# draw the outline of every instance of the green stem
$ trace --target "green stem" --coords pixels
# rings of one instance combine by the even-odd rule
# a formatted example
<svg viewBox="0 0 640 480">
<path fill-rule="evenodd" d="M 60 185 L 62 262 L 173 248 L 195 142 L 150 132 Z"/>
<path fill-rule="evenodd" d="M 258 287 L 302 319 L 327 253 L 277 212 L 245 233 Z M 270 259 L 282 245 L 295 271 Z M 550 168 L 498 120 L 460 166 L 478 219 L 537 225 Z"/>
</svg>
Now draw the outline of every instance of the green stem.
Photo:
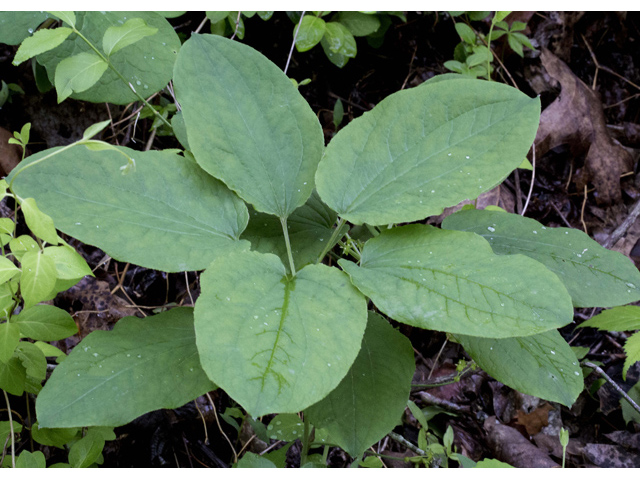
<svg viewBox="0 0 640 480">
<path fill-rule="evenodd" d="M 310 442 L 310 423 L 306 414 L 304 416 L 304 425 L 303 446 L 301 454 L 301 461 L 300 465 L 302 468 L 306 462 L 308 454 Z"/>
<path fill-rule="evenodd" d="M 495 20 L 495 13 L 492 19 L 489 33 L 487 37 L 487 47 L 489 52 L 489 56 L 487 58 L 487 77 L 488 81 L 491 81 L 491 73 L 490 67 L 492 55 L 491 49 L 490 48 L 492 31 L 494 26 Z"/>
<path fill-rule="evenodd" d="M 15 460 L 15 444 L 13 424 L 11 407 L 10 406 L 10 402 L 7 393 L 3 389 L 3 392 L 7 406 L 9 421 L 11 440 L 11 449 L 12 467 L 16 469 Z"/>
<path fill-rule="evenodd" d="M 296 272 L 290 242 L 288 231 L 287 222 L 287 217 L 281 217 L 280 219 L 283 231 L 287 252 L 291 273 L 295 278 Z"/>
<path fill-rule="evenodd" d="M 329 240 L 324 249 L 317 259 L 316 264 L 320 263 L 331 249 L 337 241 L 343 226 L 347 221 L 341 217 L 337 226 L 334 230 Z"/>
<path fill-rule="evenodd" d="M 106 62 L 109 67 L 113 70 L 124 83 L 130 87 L 132 91 L 144 105 L 151 109 L 151 110 L 164 124 L 170 128 L 172 128 L 170 123 L 154 108 L 147 101 L 144 97 L 137 92 L 133 86 L 112 64 L 107 57 L 106 57 L 83 35 L 74 27 L 74 32 L 89 45 L 89 46 L 102 60 Z"/>
</svg>

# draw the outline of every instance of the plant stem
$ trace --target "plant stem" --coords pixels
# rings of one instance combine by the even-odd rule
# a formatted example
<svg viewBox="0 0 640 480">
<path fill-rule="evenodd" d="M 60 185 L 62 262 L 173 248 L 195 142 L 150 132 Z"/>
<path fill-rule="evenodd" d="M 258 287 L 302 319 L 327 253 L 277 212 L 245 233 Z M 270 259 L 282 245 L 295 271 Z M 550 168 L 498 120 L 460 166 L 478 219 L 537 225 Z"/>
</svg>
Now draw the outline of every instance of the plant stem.
<svg viewBox="0 0 640 480">
<path fill-rule="evenodd" d="M 280 219 L 283 231 L 288 257 L 291 273 L 294 278 L 296 273 L 290 242 L 288 231 L 287 222 L 287 217 L 281 217 Z"/>
<path fill-rule="evenodd" d="M 306 462 L 310 444 L 310 424 L 307 416 L 305 413 L 304 418 L 304 425 L 303 446 L 301 454 L 301 461 L 300 465 L 302 468 Z"/>
<path fill-rule="evenodd" d="M 14 431 L 13 426 L 12 413 L 9 399 L 7 393 L 3 390 L 8 412 L 10 430 L 11 440 L 11 449 L 12 467 L 16 469 L 15 460 L 15 446 Z"/>
<path fill-rule="evenodd" d="M 74 27 L 74 32 L 89 45 L 89 46 L 102 60 L 106 62 L 109 67 L 115 72 L 122 81 L 130 87 L 133 92 L 144 105 L 151 109 L 151 110 L 167 127 L 172 128 L 170 123 L 154 108 L 147 101 L 144 97 L 137 92 L 133 86 L 112 64 L 107 57 L 104 56 L 85 36 Z"/>
<path fill-rule="evenodd" d="M 338 239 L 338 237 L 342 228 L 347 221 L 341 217 L 336 228 L 333 232 L 327 244 L 322 252 L 318 258 L 316 264 L 320 263 L 331 249 Z"/>
<path fill-rule="evenodd" d="M 419 448 L 406 439 L 402 436 L 394 432 L 389 432 L 388 436 L 397 442 L 408 448 L 419 455 L 423 456 L 427 456 L 427 452 Z"/>
</svg>

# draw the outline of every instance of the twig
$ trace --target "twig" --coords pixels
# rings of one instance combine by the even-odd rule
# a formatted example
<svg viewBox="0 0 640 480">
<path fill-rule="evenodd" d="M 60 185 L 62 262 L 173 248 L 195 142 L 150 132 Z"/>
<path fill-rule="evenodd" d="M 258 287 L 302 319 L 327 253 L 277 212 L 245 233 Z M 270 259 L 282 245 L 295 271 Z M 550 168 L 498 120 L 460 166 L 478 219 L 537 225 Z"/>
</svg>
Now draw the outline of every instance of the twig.
<svg viewBox="0 0 640 480">
<path fill-rule="evenodd" d="M 636 220 L 640 213 L 640 199 L 634 205 L 626 219 L 622 223 L 622 224 L 613 231 L 603 244 L 604 248 L 611 248 L 627 231 Z"/>
<path fill-rule="evenodd" d="M 116 277 L 119 280 L 117 285 L 110 291 L 111 295 L 113 295 L 120 289 L 121 289 L 127 272 L 130 265 L 131 264 L 127 263 L 123 271 L 121 276 L 118 277 L 117 273 L 118 268 L 116 263 L 115 265 L 116 273 Z"/>
<path fill-rule="evenodd" d="M 233 35 L 232 34 L 231 39 L 232 41 L 235 37 L 237 33 L 239 26 L 241 14 L 241 11 L 238 11 L 238 13 L 235 25 L 236 25 L 235 28 Z"/>
<path fill-rule="evenodd" d="M 587 198 L 587 186 L 585 182 L 584 189 L 584 194 L 583 201 L 581 209 L 581 213 L 580 220 L 583 226 L 583 229 L 586 234 L 588 234 L 587 228 L 586 224 L 584 220 L 584 214 Z"/>
<path fill-rule="evenodd" d="M 552 200 L 550 203 L 551 205 L 561 218 L 564 222 L 567 227 L 569 228 L 573 228 L 564 215 L 560 210 L 555 204 Z"/>
<path fill-rule="evenodd" d="M 410 77 L 413 63 L 415 59 L 418 46 L 417 42 L 410 62 L 408 73 L 402 85 L 401 89 L 402 91 L 405 87 Z"/>
<path fill-rule="evenodd" d="M 439 398 L 427 392 L 421 391 L 415 393 L 423 402 L 442 407 L 446 409 L 458 412 L 469 412 L 470 408 L 467 406 L 461 406 L 454 403 L 450 401 Z"/>
<path fill-rule="evenodd" d="M 435 359 L 432 367 L 427 378 L 428 381 L 431 377 L 437 365 L 439 359 L 444 349 L 447 344 L 447 339 L 445 339 Z"/>
<path fill-rule="evenodd" d="M 204 429 L 205 436 L 205 440 L 204 441 L 205 445 L 209 445 L 208 429 L 207 428 L 206 421 L 202 412 L 199 407 L 196 399 L 194 402 L 195 407 L 199 414 L 202 420 Z"/>
<path fill-rule="evenodd" d="M 639 414 L 640 412 L 640 407 L 632 398 L 628 396 L 626 392 L 615 382 L 598 366 L 588 361 L 582 361 L 580 364 L 588 367 L 593 369 L 610 383 L 613 387 Z"/>
<path fill-rule="evenodd" d="M 394 440 L 399 443 L 421 456 L 427 456 L 427 452 L 426 452 L 410 442 L 402 436 L 394 432 L 391 432 L 387 435 Z"/>
<path fill-rule="evenodd" d="M 617 77 L 639 90 L 640 90 L 640 86 L 637 85 L 629 80 L 625 77 L 621 75 L 609 68 L 600 64 L 597 59 L 591 47 L 584 36 L 585 35 L 580 34 L 583 40 L 589 51 L 593 61 L 596 67 L 596 78 L 597 76 L 597 70 L 600 69 Z M 594 90 L 595 88 L 595 77 L 594 79 Z"/>
<path fill-rule="evenodd" d="M 348 104 L 363 111 L 367 111 L 367 108 L 366 108 L 351 101 L 343 98 L 329 91 L 328 95 L 333 98 L 338 99 L 339 99 L 343 102 Z"/>
<path fill-rule="evenodd" d="M 233 453 L 234 457 L 234 463 L 238 463 L 238 456 L 232 443 L 222 428 L 220 423 L 218 417 L 215 405 L 209 393 L 207 391 L 206 395 L 210 402 L 212 407 L 217 425 L 221 433 L 228 443 Z"/>
<path fill-rule="evenodd" d="M 530 186 L 528 195 L 525 204 L 521 213 L 522 216 L 524 216 L 531 198 L 535 180 L 536 163 L 536 159 L 535 142 L 532 146 L 532 173 Z"/>
<path fill-rule="evenodd" d="M 205 17 L 197 28 L 193 33 L 198 34 L 204 26 L 208 20 L 208 17 L 205 16 Z"/>
<path fill-rule="evenodd" d="M 303 19 L 306 12 L 307 11 L 302 11 L 296 30 L 294 34 L 294 38 L 291 47 L 286 64 L 284 71 L 285 76 L 287 73 L 290 62 L 296 42 L 298 34 L 302 19 Z"/>
</svg>

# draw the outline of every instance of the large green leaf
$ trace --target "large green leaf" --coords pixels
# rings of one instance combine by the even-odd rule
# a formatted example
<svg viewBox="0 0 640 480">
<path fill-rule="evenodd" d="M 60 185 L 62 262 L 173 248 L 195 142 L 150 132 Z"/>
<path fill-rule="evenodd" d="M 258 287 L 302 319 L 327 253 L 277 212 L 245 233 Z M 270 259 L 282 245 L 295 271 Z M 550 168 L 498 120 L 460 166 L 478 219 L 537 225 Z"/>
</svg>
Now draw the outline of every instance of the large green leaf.
<svg viewBox="0 0 640 480">
<path fill-rule="evenodd" d="M 479 236 L 465 232 L 442 230 L 426 225 L 409 225 L 384 231 L 379 236 L 367 241 L 363 250 L 360 266 L 344 259 L 339 261 L 340 266 L 349 274 L 356 287 L 369 297 L 381 311 L 395 320 L 422 328 L 485 337 L 499 338 L 532 335 L 563 326 L 573 320 L 573 309 L 570 296 L 556 276 L 539 263 L 525 256 L 498 256 L 493 253 L 489 244 Z"/>
<path fill-rule="evenodd" d="M 121 27 L 128 19 L 141 18 L 149 28 L 158 28 L 157 34 L 144 37 L 135 43 L 112 54 L 109 60 L 124 77 L 126 82 L 122 81 L 112 69 L 108 69 L 94 86 L 85 91 L 71 94 L 72 98 L 94 102 L 108 102 L 118 104 L 126 104 L 139 99 L 132 91 L 129 82 L 141 96 L 147 97 L 165 87 L 171 78 L 174 65 L 180 45 L 180 41 L 172 26 L 166 19 L 154 12 L 107 12 L 92 11 L 77 13 L 76 25 L 81 33 L 98 49 L 102 48 L 104 34 L 111 27 Z M 46 67 L 50 80 L 53 81 L 58 64 L 65 59 L 84 52 L 93 52 L 90 46 L 77 35 L 71 35 L 64 43 L 55 49 L 38 56 L 38 62 Z"/>
<path fill-rule="evenodd" d="M 581 231 L 567 228 L 547 228 L 536 221 L 522 216 L 498 211 L 476 210 L 464 210 L 447 217 L 443 222 L 443 228 L 473 232 L 484 237 L 491 245 L 496 254 L 521 254 L 529 256 L 543 264 L 560 278 L 570 294 L 576 307 L 608 307 L 630 303 L 640 300 L 640 273 L 630 260 L 620 253 L 605 249 Z"/>
<path fill-rule="evenodd" d="M 558 331 L 553 330 L 532 336 L 501 339 L 493 339 L 456 335 L 455 336 L 478 365 L 497 380 L 520 392 L 563 404 L 569 407 L 573 404 L 584 387 L 583 375 L 576 356 Z"/>
<path fill-rule="evenodd" d="M 183 45 L 175 69 L 175 93 L 181 105 L 191 149 L 199 164 L 207 171 L 224 182 L 241 197 L 260 211 L 282 217 L 286 217 L 307 201 L 314 187 L 314 175 L 322 154 L 324 140 L 321 126 L 311 108 L 283 72 L 261 54 L 246 45 L 215 35 L 194 35 Z"/>
<path fill-rule="evenodd" d="M 515 89 L 499 83 L 446 77 L 442 80 L 393 94 L 381 102 L 370 112 L 351 122 L 336 135 L 327 148 L 316 175 L 317 189 L 322 199 L 341 216 L 353 223 L 378 225 L 413 221 L 441 213 L 443 209 L 468 198 L 474 198 L 498 184 L 514 169 L 520 165 L 534 139 L 538 124 L 540 108 L 539 98 L 532 99 Z"/>
<path fill-rule="evenodd" d="M 54 289 L 56 281 L 56 267 L 53 259 L 44 255 L 39 251 L 28 251 L 21 257 L 22 274 L 20 278 L 20 290 L 24 300 L 24 307 L 28 308 L 42 301 L 49 299 L 48 296 Z"/>
<path fill-rule="evenodd" d="M 56 368 L 37 398 L 36 411 L 41 426 L 49 428 L 63 428 L 79 426 L 117 426 L 125 424 L 145 413 L 162 408 L 176 408 L 215 388 L 202 370 L 196 348 L 193 325 L 193 310 L 189 308 L 177 308 L 161 314 L 143 319 L 132 317 L 125 317 L 118 322 L 113 331 L 94 331 L 79 343 L 65 360 Z"/>
<path fill-rule="evenodd" d="M 136 171 L 122 176 L 120 168 L 127 160 L 115 150 L 94 152 L 82 146 L 76 146 L 32 167 L 27 168 L 15 177 L 14 190 L 21 196 L 33 196 L 44 211 L 51 216 L 59 229 L 85 243 L 98 246 L 117 259 L 160 270 L 172 272 L 203 269 L 216 257 L 231 250 L 248 248 L 248 242 L 237 241 L 248 221 L 247 206 L 220 182 L 209 176 L 193 162 L 170 152 L 153 151 L 141 152 L 121 147 L 121 151 L 135 158 Z M 13 171 L 52 152 L 48 150 L 30 157 Z"/>
<path fill-rule="evenodd" d="M 38 26 L 49 17 L 48 13 L 40 11 L 30 11 L 26 12 L 14 11 L 4 11 L 0 13 L 0 43 L 11 45 L 19 45 L 23 40 L 32 35 Z"/>
<path fill-rule="evenodd" d="M 323 204 L 316 192 L 314 191 L 306 204 L 294 211 L 289 217 L 287 222 L 294 264 L 298 270 L 306 264 L 315 262 L 326 246 L 333 232 L 333 227 L 338 215 Z M 241 238 L 251 241 L 252 249 L 262 253 L 273 253 L 279 256 L 285 265 L 288 265 L 287 252 L 281 223 L 277 217 L 267 214 L 251 211 L 249 223 Z M 349 230 L 345 225 L 342 232 Z"/>
<path fill-rule="evenodd" d="M 350 284 L 348 277 L 337 269 L 321 265 L 309 265 L 300 270 L 294 278 L 287 277 L 285 267 L 275 255 L 252 252 L 240 252 L 215 260 L 201 277 L 202 292 L 196 303 L 195 320 L 197 344 L 203 367 L 211 379 L 255 417 L 270 413 L 292 413 L 300 411 L 323 398 L 338 385 L 357 356 L 366 324 L 367 314 L 365 298 Z"/>
<path fill-rule="evenodd" d="M 415 368 L 413 352 L 411 345 L 407 338 L 395 330 L 382 318 L 370 311 L 368 321 L 360 352 L 354 363 L 344 379 L 328 396 L 305 411 L 312 423 L 319 428 L 326 428 L 335 442 L 353 457 L 359 456 L 370 446 L 382 438 L 399 423 L 409 398 L 411 381 Z"/>
</svg>

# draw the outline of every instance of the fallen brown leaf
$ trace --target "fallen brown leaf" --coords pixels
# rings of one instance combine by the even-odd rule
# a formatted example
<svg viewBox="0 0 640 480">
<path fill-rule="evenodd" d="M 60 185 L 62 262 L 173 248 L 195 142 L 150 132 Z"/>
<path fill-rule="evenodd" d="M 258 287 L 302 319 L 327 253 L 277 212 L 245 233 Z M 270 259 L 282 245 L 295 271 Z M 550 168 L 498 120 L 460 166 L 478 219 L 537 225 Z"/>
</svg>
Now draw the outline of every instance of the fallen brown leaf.
<svg viewBox="0 0 640 480">
<path fill-rule="evenodd" d="M 526 413 L 522 411 L 518 411 L 516 414 L 516 423 L 525 427 L 526 431 L 529 436 L 533 436 L 539 433 L 543 428 L 549 424 L 549 412 L 553 410 L 553 406 L 547 403 L 531 412 L 532 413 Z"/>
<path fill-rule="evenodd" d="M 633 161 L 628 152 L 611 137 L 607 129 L 602 105 L 598 95 L 573 74 L 568 66 L 547 49 L 543 49 L 541 56 L 542 64 L 550 76 L 561 83 L 561 92 L 558 98 L 542 112 L 539 129 L 536 138 L 536 155 L 541 156 L 551 149 L 563 144 L 569 144 L 573 156 L 586 155 L 584 167 L 574 179 L 580 192 L 587 182 L 591 182 L 596 189 L 598 203 L 608 204 L 621 202 L 620 175 L 633 169 Z"/>
</svg>

